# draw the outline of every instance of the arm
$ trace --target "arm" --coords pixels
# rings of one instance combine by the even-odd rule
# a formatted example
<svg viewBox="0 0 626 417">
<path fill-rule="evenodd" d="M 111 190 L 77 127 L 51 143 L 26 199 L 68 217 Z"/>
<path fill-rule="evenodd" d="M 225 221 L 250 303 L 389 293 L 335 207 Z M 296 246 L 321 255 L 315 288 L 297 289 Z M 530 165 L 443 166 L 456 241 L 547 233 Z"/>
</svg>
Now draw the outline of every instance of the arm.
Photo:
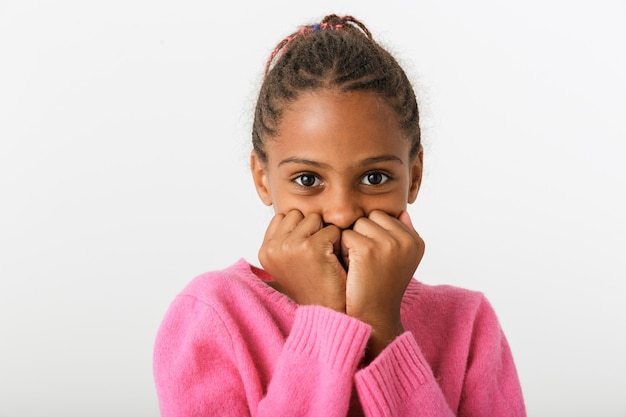
<svg viewBox="0 0 626 417">
<path fill-rule="evenodd" d="M 353 383 L 353 376 L 360 361 L 369 335 L 369 326 L 325 307 L 304 306 L 298 308 L 293 328 L 284 346 L 266 396 L 259 405 L 259 416 L 293 416 L 346 417 Z"/>
<path fill-rule="evenodd" d="M 447 416 L 470 417 L 524 417 L 526 413 L 521 389 L 510 349 L 493 310 L 484 297 L 475 315 L 471 331 L 472 335 L 467 358 L 459 358 L 467 363 L 464 375 L 442 375 L 436 380 L 416 341 L 410 332 L 405 332 L 384 349 L 378 357 L 367 367 L 357 372 L 355 376 L 355 384 L 366 416 Z M 451 410 L 449 404 L 454 403 L 456 399 L 446 399 L 440 385 L 459 378 L 463 381 L 457 411 Z"/>
<path fill-rule="evenodd" d="M 369 326 L 325 307 L 304 306 L 297 309 L 293 326 L 278 356 L 268 386 L 264 386 L 252 359 L 257 352 L 246 351 L 247 344 L 221 319 L 218 312 L 210 306 L 191 297 L 179 297 L 169 310 L 158 333 L 154 354 L 154 374 L 162 417 L 223 416 L 304 416 L 345 417 L 348 409 L 353 376 L 369 335 Z"/>
<path fill-rule="evenodd" d="M 366 416 L 455 416 L 472 417 L 500 417 L 524 415 L 519 384 L 510 352 L 493 311 L 484 298 L 463 319 L 474 326 L 471 333 L 467 334 L 465 349 L 469 356 L 448 358 L 459 362 L 459 374 L 438 376 L 436 380 L 413 335 L 405 332 L 400 316 L 401 300 L 408 284 L 424 253 L 424 242 L 415 230 L 407 213 L 403 211 L 397 219 L 378 211 L 372 211 L 367 218 L 359 219 L 352 230 L 343 231 L 341 252 L 349 258 L 346 292 L 346 313 L 371 325 L 372 329 L 365 358 L 367 366 L 355 376 L 356 387 Z M 447 398 L 441 388 L 447 384 L 462 384 L 460 398 Z"/>
<path fill-rule="evenodd" d="M 357 372 L 355 376 L 355 384 L 364 413 L 366 417 L 381 417 L 385 416 L 410 417 L 454 417 L 455 413 L 450 408 L 442 391 L 411 333 L 405 332 L 384 349 L 370 365 Z"/>
</svg>

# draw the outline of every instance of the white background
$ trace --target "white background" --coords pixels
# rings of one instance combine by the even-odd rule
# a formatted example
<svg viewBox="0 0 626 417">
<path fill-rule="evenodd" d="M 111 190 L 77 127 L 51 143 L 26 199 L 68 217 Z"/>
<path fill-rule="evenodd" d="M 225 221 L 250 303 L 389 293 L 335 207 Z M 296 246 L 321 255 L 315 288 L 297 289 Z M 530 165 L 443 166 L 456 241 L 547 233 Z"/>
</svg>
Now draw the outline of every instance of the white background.
<svg viewBox="0 0 626 417">
<path fill-rule="evenodd" d="M 237 2 L 119 0 L 109 1 L 0 1 L 0 416 L 158 416 L 150 360 L 155 333 L 169 303 L 190 279 L 202 272 L 227 266 L 242 256 L 257 264 L 256 253 L 271 212 L 257 199 L 247 167 L 251 116 L 265 61 L 278 41 L 304 23 L 313 23 L 327 13 L 353 14 L 368 25 L 376 38 L 398 56 L 414 81 L 422 108 L 426 173 L 418 201 L 409 208 L 428 248 L 416 277 L 430 284 L 447 283 L 483 291 L 493 304 L 513 349 L 530 417 L 626 416 L 625 204 L 626 76 L 626 3 L 622 1 L 413 1 L 411 6 L 381 1 Z"/>
</svg>

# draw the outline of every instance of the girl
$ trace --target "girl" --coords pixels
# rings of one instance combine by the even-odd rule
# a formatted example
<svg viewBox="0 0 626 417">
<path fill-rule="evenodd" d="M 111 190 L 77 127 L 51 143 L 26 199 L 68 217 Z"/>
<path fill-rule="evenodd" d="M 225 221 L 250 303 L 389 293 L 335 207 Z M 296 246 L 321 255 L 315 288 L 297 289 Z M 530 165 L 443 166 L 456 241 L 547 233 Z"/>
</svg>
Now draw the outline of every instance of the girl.
<svg viewBox="0 0 626 417">
<path fill-rule="evenodd" d="M 525 416 L 525 407 L 511 352 L 491 306 L 482 294 L 449 286 L 429 286 L 412 278 L 424 253 L 424 243 L 414 228 L 405 207 L 416 200 L 421 183 L 423 156 L 416 99 L 411 84 L 394 58 L 374 41 L 366 27 L 353 17 L 329 15 L 318 24 L 305 26 L 279 43 L 270 57 L 256 107 L 252 135 L 251 172 L 260 200 L 274 207 L 275 214 L 268 227 L 258 256 L 262 269 L 242 260 L 226 269 L 207 273 L 193 280 L 171 304 L 157 336 L 154 353 L 154 372 L 162 416 L 499 416 Z"/>
</svg>

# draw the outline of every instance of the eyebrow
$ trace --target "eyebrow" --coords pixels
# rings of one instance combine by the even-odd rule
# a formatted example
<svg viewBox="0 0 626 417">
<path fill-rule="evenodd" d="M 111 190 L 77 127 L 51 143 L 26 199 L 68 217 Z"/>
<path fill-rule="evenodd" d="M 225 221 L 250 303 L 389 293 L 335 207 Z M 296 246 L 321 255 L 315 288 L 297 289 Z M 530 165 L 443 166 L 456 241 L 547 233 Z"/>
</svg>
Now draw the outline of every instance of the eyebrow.
<svg viewBox="0 0 626 417">
<path fill-rule="evenodd" d="M 328 164 L 320 162 L 310 160 L 302 158 L 292 157 L 280 161 L 278 165 L 279 167 L 285 164 L 293 163 L 300 164 L 308 165 L 313 167 L 327 169 L 331 167 Z M 382 155 L 374 157 L 368 158 L 358 162 L 358 166 L 365 166 L 380 162 L 387 162 L 387 161 L 399 163 L 399 164 L 403 165 L 403 161 L 395 155 Z"/>
</svg>

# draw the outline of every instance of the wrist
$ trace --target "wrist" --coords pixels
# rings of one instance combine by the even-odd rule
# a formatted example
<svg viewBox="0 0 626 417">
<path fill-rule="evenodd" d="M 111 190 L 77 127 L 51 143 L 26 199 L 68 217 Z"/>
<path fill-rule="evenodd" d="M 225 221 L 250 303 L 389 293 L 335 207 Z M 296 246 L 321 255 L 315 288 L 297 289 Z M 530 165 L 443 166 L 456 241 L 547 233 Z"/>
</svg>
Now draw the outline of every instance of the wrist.
<svg viewBox="0 0 626 417">
<path fill-rule="evenodd" d="M 391 325 L 387 324 L 377 326 L 373 326 L 366 348 L 364 360 L 366 365 L 370 363 L 389 345 L 399 336 L 405 332 L 404 328 L 401 322 L 399 321 Z"/>
</svg>

